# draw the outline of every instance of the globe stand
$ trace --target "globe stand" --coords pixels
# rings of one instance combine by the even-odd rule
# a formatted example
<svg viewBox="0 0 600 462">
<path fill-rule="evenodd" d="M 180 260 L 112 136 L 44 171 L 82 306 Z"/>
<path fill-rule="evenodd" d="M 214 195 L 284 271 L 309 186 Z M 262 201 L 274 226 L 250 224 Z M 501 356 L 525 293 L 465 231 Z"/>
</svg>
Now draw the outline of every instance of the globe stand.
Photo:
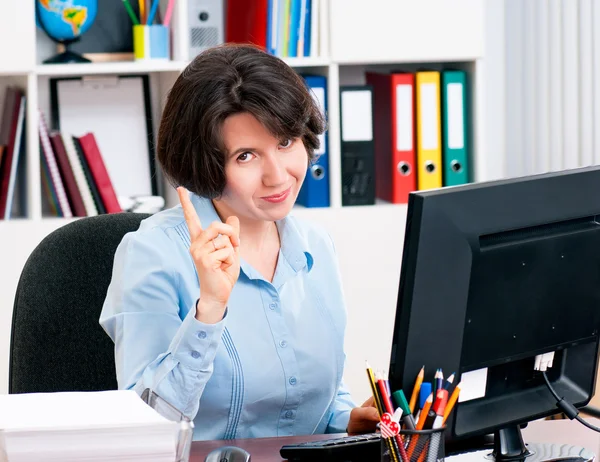
<svg viewBox="0 0 600 462">
<path fill-rule="evenodd" d="M 59 43 L 65 48 L 64 51 L 43 61 L 44 64 L 57 64 L 80 63 L 90 63 L 91 61 L 83 56 L 68 49 L 69 45 L 76 42 L 78 40 L 73 40 Z"/>
</svg>

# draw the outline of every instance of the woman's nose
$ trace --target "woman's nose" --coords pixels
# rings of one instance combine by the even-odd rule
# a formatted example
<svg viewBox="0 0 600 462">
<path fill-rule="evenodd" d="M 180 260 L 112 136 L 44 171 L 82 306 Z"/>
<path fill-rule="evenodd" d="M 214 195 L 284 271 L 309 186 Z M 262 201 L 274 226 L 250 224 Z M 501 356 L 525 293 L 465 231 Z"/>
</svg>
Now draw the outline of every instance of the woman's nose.
<svg viewBox="0 0 600 462">
<path fill-rule="evenodd" d="M 275 156 L 269 156 L 266 161 L 264 165 L 263 178 L 263 183 L 267 186 L 276 186 L 286 183 L 287 175 L 285 166 L 281 160 L 276 158 L 280 156 Z"/>
</svg>

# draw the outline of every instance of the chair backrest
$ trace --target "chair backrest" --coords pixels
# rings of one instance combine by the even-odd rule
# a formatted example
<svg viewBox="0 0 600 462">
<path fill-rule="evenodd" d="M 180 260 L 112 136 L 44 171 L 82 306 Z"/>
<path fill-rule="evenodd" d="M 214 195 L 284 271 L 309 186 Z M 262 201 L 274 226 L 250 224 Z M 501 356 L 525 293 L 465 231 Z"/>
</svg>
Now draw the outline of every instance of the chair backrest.
<svg viewBox="0 0 600 462">
<path fill-rule="evenodd" d="M 56 230 L 44 238 L 28 258 L 20 277 L 15 297 L 11 336 L 9 375 L 9 393 L 72 391 L 97 391 L 117 388 L 114 358 L 114 344 L 99 324 L 99 318 L 111 277 L 115 251 L 125 234 L 138 229 L 141 221 L 149 214 L 124 212 L 81 218 Z"/>
</svg>

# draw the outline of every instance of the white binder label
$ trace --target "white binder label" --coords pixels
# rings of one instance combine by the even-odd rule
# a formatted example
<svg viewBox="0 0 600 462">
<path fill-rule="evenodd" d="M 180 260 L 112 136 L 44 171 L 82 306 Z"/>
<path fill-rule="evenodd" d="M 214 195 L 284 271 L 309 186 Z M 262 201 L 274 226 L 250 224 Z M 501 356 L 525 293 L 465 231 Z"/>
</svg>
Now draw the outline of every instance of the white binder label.
<svg viewBox="0 0 600 462">
<path fill-rule="evenodd" d="M 421 85 L 421 106 L 422 127 L 421 131 L 422 141 L 422 148 L 425 150 L 434 150 L 439 148 L 439 141 L 438 124 L 437 122 L 439 117 L 438 110 L 438 103 L 439 99 L 437 91 L 437 85 L 433 83 L 425 83 Z"/>
<path fill-rule="evenodd" d="M 356 91 L 343 91 L 341 100 L 342 110 L 342 114 L 341 128 L 343 141 L 370 141 L 373 139 L 372 116 L 372 96 L 370 90 L 360 90 Z"/>
<path fill-rule="evenodd" d="M 325 116 L 325 92 L 324 88 L 320 87 L 312 87 L 313 97 L 316 101 L 323 115 Z M 316 155 L 320 155 L 325 154 L 325 135 L 323 132 L 319 137 L 320 146 L 315 152 Z"/>
<path fill-rule="evenodd" d="M 411 85 L 402 84 L 396 86 L 396 129 L 397 151 L 413 151 L 413 94 Z"/>
<path fill-rule="evenodd" d="M 451 83 L 447 85 L 448 122 L 448 145 L 450 149 L 460 149 L 464 148 L 464 119 L 463 96 L 463 85 L 460 83 Z"/>
</svg>

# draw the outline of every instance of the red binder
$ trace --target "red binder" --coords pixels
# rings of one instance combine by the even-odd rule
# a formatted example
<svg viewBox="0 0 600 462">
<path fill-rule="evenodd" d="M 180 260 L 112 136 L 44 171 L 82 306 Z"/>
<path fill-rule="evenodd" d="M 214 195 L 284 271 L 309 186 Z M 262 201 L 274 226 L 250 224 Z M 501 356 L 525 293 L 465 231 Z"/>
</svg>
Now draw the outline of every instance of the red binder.
<svg viewBox="0 0 600 462">
<path fill-rule="evenodd" d="M 267 30 L 268 0 L 228 0 L 226 18 L 226 31 L 225 29 L 226 42 L 245 43 L 251 43 L 256 45 L 261 48 L 266 49 L 267 41 Z"/>
<path fill-rule="evenodd" d="M 417 171 L 414 122 L 415 124 L 414 97 L 414 75 L 410 73 L 384 73 L 366 72 L 366 81 L 374 87 L 374 129 L 375 149 L 376 197 L 392 203 L 407 203 L 409 192 L 417 190 Z"/>
<path fill-rule="evenodd" d="M 117 197 L 94 136 L 92 132 L 81 137 L 77 138 L 80 144 L 87 163 L 93 177 L 107 213 L 117 213 L 122 211 Z"/>
</svg>

